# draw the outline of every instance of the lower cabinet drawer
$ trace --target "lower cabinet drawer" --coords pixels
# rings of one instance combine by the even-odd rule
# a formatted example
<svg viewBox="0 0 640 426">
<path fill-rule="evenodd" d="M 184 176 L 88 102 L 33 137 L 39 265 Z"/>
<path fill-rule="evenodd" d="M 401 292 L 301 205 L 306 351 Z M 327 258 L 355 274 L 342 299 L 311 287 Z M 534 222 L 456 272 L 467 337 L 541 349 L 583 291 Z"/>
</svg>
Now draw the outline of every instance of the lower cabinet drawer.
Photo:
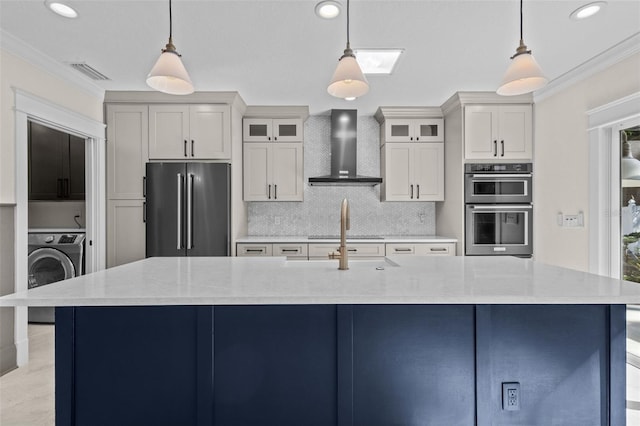
<svg viewBox="0 0 640 426">
<path fill-rule="evenodd" d="M 366 258 L 369 257 L 385 257 L 385 244 L 356 243 L 354 244 L 347 244 L 347 249 L 350 257 Z M 309 244 L 309 259 L 328 259 L 329 253 L 338 251 L 339 244 L 333 244 L 326 243 L 322 244 Z"/>
<path fill-rule="evenodd" d="M 272 256 L 273 249 L 272 244 L 253 244 L 237 243 L 237 256 Z"/>
<path fill-rule="evenodd" d="M 430 256 L 455 256 L 455 243 L 426 243 L 404 244 L 397 244 L 386 244 L 386 256 L 397 255 L 407 255 Z"/>
<path fill-rule="evenodd" d="M 290 259 L 308 260 L 308 245 L 305 243 L 297 244 L 293 243 L 279 244 L 274 243 L 272 253 L 273 256 L 285 256 Z"/>
</svg>

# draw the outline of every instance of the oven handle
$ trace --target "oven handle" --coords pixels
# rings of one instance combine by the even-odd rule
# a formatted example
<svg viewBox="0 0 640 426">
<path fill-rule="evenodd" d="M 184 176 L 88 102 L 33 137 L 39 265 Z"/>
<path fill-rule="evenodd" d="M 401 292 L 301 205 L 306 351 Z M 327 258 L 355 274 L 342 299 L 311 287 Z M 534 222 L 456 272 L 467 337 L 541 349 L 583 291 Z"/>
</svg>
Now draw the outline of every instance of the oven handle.
<svg viewBox="0 0 640 426">
<path fill-rule="evenodd" d="M 475 178 L 491 178 L 495 179 L 506 178 L 530 178 L 532 177 L 532 173 L 525 173 L 521 174 L 473 174 L 472 177 Z"/>
<path fill-rule="evenodd" d="M 489 205 L 470 205 L 469 207 L 473 209 L 482 210 L 489 210 L 510 209 L 531 209 L 534 207 L 531 205 L 508 205 L 496 204 L 493 204 Z"/>
</svg>

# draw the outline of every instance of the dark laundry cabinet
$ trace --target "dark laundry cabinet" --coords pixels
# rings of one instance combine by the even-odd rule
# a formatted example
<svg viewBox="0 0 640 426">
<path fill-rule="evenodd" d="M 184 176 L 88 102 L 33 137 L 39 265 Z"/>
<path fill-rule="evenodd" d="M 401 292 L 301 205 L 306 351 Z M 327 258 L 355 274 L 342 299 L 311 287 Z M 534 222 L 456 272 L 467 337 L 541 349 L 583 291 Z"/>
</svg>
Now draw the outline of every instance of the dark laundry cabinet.
<svg viewBox="0 0 640 426">
<path fill-rule="evenodd" d="M 29 200 L 85 200 L 85 139 L 56 130 L 31 121 L 28 128 L 29 178 Z"/>
</svg>

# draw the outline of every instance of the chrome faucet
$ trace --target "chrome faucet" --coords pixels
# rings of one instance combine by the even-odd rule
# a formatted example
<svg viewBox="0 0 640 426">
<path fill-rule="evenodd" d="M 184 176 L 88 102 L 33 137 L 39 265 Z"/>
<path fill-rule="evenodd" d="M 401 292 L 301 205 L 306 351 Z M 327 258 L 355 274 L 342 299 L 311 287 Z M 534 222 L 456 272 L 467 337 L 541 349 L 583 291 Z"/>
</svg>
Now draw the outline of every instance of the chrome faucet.
<svg viewBox="0 0 640 426">
<path fill-rule="evenodd" d="M 339 259 L 339 270 L 348 270 L 348 251 L 346 245 L 346 231 L 350 229 L 350 216 L 348 200 L 346 198 L 342 201 L 341 205 L 340 222 L 341 220 L 340 235 L 340 247 L 338 248 L 338 252 L 333 252 L 329 253 L 329 259 Z"/>
</svg>

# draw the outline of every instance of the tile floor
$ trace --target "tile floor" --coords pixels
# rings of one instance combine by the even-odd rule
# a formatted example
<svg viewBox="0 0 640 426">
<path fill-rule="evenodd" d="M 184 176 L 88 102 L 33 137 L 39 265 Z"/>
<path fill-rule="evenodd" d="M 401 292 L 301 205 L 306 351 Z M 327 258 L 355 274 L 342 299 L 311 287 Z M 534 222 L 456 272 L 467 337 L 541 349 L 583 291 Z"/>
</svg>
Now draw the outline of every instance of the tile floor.
<svg viewBox="0 0 640 426">
<path fill-rule="evenodd" d="M 54 411 L 54 327 L 50 325 L 29 324 L 30 361 L 27 366 L 14 370 L 0 377 L 0 426 L 54 426 L 55 422 Z M 640 361 L 640 342 L 628 339 L 628 359 L 631 363 L 627 363 L 627 426 L 640 425 Z M 628 323 L 628 335 L 633 336 L 640 331 L 640 322 L 634 321 Z"/>
</svg>

